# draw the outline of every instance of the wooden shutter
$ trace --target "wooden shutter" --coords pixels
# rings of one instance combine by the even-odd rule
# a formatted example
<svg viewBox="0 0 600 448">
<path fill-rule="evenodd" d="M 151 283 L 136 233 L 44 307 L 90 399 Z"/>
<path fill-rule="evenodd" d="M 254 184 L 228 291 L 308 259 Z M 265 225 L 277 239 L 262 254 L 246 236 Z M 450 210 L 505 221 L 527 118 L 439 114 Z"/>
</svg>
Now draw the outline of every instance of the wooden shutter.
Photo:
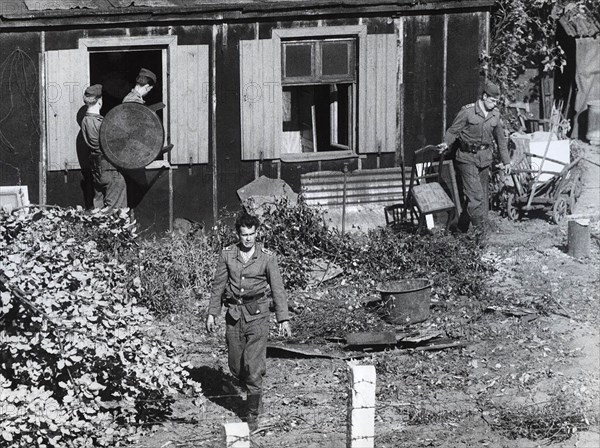
<svg viewBox="0 0 600 448">
<path fill-rule="evenodd" d="M 80 131 L 77 114 L 81 114 L 81 119 L 86 108 L 83 102 L 83 92 L 89 84 L 89 67 L 88 54 L 85 49 L 46 51 L 45 59 L 46 80 L 45 84 L 46 128 L 46 139 L 48 158 L 48 171 L 55 171 L 69 169 L 79 169 L 80 165 L 77 152 L 77 137 Z"/>
<path fill-rule="evenodd" d="M 209 111 L 210 99 L 209 72 L 209 45 L 188 45 L 186 46 L 175 46 L 170 55 L 171 60 L 170 75 L 171 129 L 171 142 L 174 146 L 170 154 L 172 164 L 199 164 L 208 163 L 209 145 Z"/>
<path fill-rule="evenodd" d="M 240 78 L 241 140 L 242 160 L 257 160 L 261 158 L 261 151 L 263 159 L 274 159 L 279 158 L 283 131 L 282 118 L 282 101 L 280 49 L 271 39 L 265 40 L 254 40 L 240 41 Z"/>
<path fill-rule="evenodd" d="M 397 79 L 397 46 L 395 34 L 382 34 L 380 35 L 367 35 L 365 49 L 360 56 L 359 65 L 360 74 L 359 83 L 359 153 L 377 153 L 380 147 L 382 152 L 396 152 L 396 139 Z"/>
</svg>

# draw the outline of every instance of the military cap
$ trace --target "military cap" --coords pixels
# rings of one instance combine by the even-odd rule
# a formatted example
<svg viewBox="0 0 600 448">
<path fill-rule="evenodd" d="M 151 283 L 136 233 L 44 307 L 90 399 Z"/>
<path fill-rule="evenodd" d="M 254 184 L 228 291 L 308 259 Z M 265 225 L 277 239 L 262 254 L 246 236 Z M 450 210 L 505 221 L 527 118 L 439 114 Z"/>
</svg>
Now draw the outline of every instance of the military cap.
<svg viewBox="0 0 600 448">
<path fill-rule="evenodd" d="M 98 97 L 102 96 L 102 85 L 100 84 L 95 84 L 90 86 L 85 89 L 84 96 L 89 97 L 94 97 L 98 98 Z"/>
<path fill-rule="evenodd" d="M 144 76 L 150 79 L 151 79 L 155 84 L 157 79 L 155 74 L 151 71 L 145 68 L 141 68 L 139 73 L 138 76 Z"/>
<path fill-rule="evenodd" d="M 490 81 L 486 81 L 484 87 L 483 91 L 488 95 L 496 98 L 500 97 L 501 93 L 500 89 L 498 85 Z"/>
</svg>

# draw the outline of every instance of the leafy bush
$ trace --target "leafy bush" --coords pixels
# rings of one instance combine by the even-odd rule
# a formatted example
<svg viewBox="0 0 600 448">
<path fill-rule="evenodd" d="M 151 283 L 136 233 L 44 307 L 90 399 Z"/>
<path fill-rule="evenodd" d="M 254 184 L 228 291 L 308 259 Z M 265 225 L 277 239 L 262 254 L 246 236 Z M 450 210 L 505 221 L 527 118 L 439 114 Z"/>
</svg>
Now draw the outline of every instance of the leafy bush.
<svg viewBox="0 0 600 448">
<path fill-rule="evenodd" d="M 0 249 L 3 255 L 0 265 L 0 408 L 3 412 L 0 446 L 8 448 L 39 446 L 67 447 L 122 446 L 133 439 L 135 431 L 124 424 L 151 422 L 169 415 L 174 395 L 184 392 L 199 391 L 199 384 L 189 379 L 185 364 L 179 362 L 170 344 L 150 337 L 148 331 L 155 323 L 147 308 L 137 305 L 143 291 L 139 277 L 131 281 L 126 266 L 115 258 L 115 254 L 123 255 L 135 247 L 134 225 L 125 211 L 117 211 L 111 214 L 56 208 L 0 216 Z"/>
<path fill-rule="evenodd" d="M 461 234 L 456 235 L 440 232 L 429 235 L 419 235 L 407 232 L 397 233 L 388 228 L 373 229 L 366 234 L 361 233 L 341 235 L 334 229 L 328 228 L 321 212 L 307 205 L 301 196 L 296 205 L 290 206 L 285 200 L 277 203 L 263 218 L 263 232 L 262 239 L 266 245 L 278 253 L 286 287 L 292 289 L 306 287 L 307 273 L 315 259 L 324 259 L 341 266 L 345 277 L 350 281 L 361 283 L 368 289 L 378 282 L 396 279 L 426 277 L 434 281 L 441 296 L 456 295 L 477 295 L 481 293 L 482 275 L 491 269 L 481 259 L 481 252 L 473 239 Z"/>
<path fill-rule="evenodd" d="M 337 233 L 328 229 L 321 211 L 315 208 L 308 206 L 301 195 L 296 204 L 292 205 L 284 198 L 278 201 L 262 215 L 262 231 L 260 238 L 266 246 L 276 251 L 279 257 L 279 263 L 284 281 L 287 287 L 292 289 L 305 287 L 308 280 L 308 273 L 314 260 L 318 258 L 335 258 L 335 254 L 342 243 Z"/>
<path fill-rule="evenodd" d="M 135 257 L 129 260 L 139 276 L 144 293 L 142 303 L 147 306 L 158 316 L 164 316 L 177 313 L 183 313 L 196 309 L 195 302 L 199 299 L 208 299 L 210 287 L 216 264 L 218 253 L 208 240 L 201 235 L 184 236 L 175 234 L 140 242 L 140 250 L 135 253 Z"/>
</svg>

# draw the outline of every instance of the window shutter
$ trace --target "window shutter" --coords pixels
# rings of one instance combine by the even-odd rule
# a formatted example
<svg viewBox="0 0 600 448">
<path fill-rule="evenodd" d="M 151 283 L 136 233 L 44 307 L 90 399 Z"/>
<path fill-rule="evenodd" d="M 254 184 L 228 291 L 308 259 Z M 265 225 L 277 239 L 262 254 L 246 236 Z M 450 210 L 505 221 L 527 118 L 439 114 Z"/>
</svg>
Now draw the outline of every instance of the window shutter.
<svg viewBox="0 0 600 448">
<path fill-rule="evenodd" d="M 88 54 L 85 49 L 46 51 L 45 58 L 46 81 L 45 85 L 46 105 L 46 139 L 48 158 L 48 171 L 56 171 L 70 169 L 80 169 L 80 165 L 77 152 L 77 139 L 80 129 L 77 116 L 80 111 L 81 119 L 86 107 L 83 102 L 83 92 L 89 84 L 89 67 Z"/>
<path fill-rule="evenodd" d="M 360 71 L 359 86 L 359 153 L 377 153 L 381 147 L 381 152 L 396 152 L 396 135 L 397 121 L 396 117 L 397 101 L 397 47 L 395 34 L 366 35 L 366 49 L 360 56 L 359 67 Z"/>
<path fill-rule="evenodd" d="M 273 40 L 254 40 L 240 41 L 240 91 L 241 113 L 241 142 L 242 160 L 257 160 L 261 158 L 261 151 L 263 159 L 274 159 L 279 158 L 283 131 L 282 118 L 282 101 L 280 47 L 273 44 Z"/>
<path fill-rule="evenodd" d="M 208 163 L 209 145 L 209 109 L 210 101 L 209 74 L 210 66 L 208 45 L 189 45 L 185 46 L 175 46 L 171 56 L 170 82 L 171 92 L 170 98 L 171 104 L 171 142 L 174 146 L 170 154 L 171 164 L 201 164 Z"/>
</svg>

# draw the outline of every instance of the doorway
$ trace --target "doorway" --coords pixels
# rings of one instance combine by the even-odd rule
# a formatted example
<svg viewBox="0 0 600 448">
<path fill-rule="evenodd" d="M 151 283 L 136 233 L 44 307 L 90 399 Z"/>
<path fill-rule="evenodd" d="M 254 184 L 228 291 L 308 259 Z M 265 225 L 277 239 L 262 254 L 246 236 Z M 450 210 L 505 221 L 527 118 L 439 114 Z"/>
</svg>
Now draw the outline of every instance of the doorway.
<svg viewBox="0 0 600 448">
<path fill-rule="evenodd" d="M 96 48 L 89 53 L 90 84 L 103 84 L 103 104 L 100 115 L 105 116 L 113 108 L 122 103 L 123 98 L 130 92 L 135 85 L 135 80 L 141 68 L 147 68 L 157 75 L 157 80 L 155 86 L 144 98 L 146 104 L 150 105 L 163 102 L 163 81 L 162 77 L 163 69 L 163 49 L 153 48 L 133 49 L 127 46 L 127 50 L 111 48 Z M 161 172 L 150 173 L 144 168 L 123 171 L 127 185 L 128 206 L 132 208 L 137 207 L 161 174 Z M 163 109 L 156 112 L 164 126 Z"/>
<path fill-rule="evenodd" d="M 104 117 L 112 108 L 121 103 L 123 98 L 131 91 L 135 84 L 135 80 L 141 68 L 147 68 L 157 75 L 157 83 L 144 99 L 148 105 L 163 102 L 162 67 L 162 49 L 118 50 L 96 50 L 89 53 L 90 63 L 90 84 L 103 84 L 103 105 L 101 113 Z M 157 112 L 162 122 L 162 111 Z"/>
</svg>

